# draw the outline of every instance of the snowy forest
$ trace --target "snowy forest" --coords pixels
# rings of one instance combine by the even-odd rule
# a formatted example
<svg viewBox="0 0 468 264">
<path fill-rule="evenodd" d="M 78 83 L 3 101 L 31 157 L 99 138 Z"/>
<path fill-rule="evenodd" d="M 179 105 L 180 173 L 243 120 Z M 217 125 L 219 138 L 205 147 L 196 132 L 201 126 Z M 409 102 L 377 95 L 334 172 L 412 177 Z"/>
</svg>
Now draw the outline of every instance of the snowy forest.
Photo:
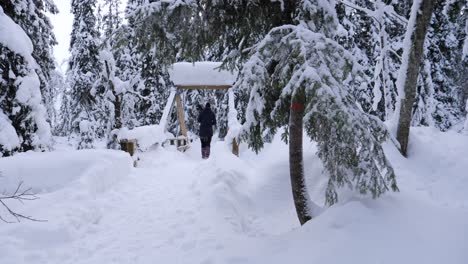
<svg viewBox="0 0 468 264">
<path fill-rule="evenodd" d="M 226 68 L 241 70 L 236 89 L 240 119 L 245 120 L 257 106 L 273 108 L 280 95 L 261 95 L 265 105 L 254 105 L 252 92 L 286 91 L 298 72 L 313 66 L 344 70 L 345 63 L 351 75 L 338 71 L 335 80 L 327 85 L 357 102 L 361 111 L 384 121 L 392 120 L 402 86 L 397 80 L 400 67 L 406 61 L 403 57 L 404 43 L 412 5 L 411 1 L 172 1 L 128 1 L 124 14 L 120 12 L 121 1 L 72 1 L 71 12 L 74 16 L 68 68 L 64 75 L 57 71 L 52 49 L 56 43 L 53 28 L 47 15 L 59 12 L 52 1 L 4 1 L 2 3 L 2 90 L 1 105 L 2 113 L 1 154 L 5 156 L 30 150 L 49 150 L 53 145 L 52 136 L 65 136 L 75 140 L 77 149 L 94 148 L 97 140 L 112 141 L 112 130 L 124 127 L 130 128 L 158 123 L 170 91 L 171 84 L 167 70 L 172 63 L 179 61 L 223 61 Z M 466 114 L 465 105 L 468 98 L 467 76 L 466 5 L 465 1 L 434 1 L 417 79 L 417 84 L 412 111 L 411 125 L 436 127 L 442 131 L 452 130 L 462 132 Z M 226 121 L 226 101 L 223 94 L 192 90 L 186 97 L 188 120 L 194 119 L 196 104 L 209 100 L 214 103 L 217 116 L 223 125 Z M 283 125 L 285 121 L 278 117 L 265 117 L 265 122 L 279 122 L 276 127 Z M 188 121 L 188 130 L 196 131 L 196 124 Z M 252 139 L 252 145 L 258 148 L 262 140 Z"/>
<path fill-rule="evenodd" d="M 163 257 L 169 263 L 268 263 L 283 263 L 291 258 L 307 264 L 299 252 L 307 251 L 307 243 L 320 245 L 318 236 L 333 232 L 320 230 L 344 227 L 353 235 L 362 234 L 352 217 L 355 211 L 372 217 L 361 222 L 373 226 L 372 212 L 381 212 L 376 231 L 396 223 L 388 232 L 401 234 L 413 229 L 387 215 L 397 214 L 402 203 L 418 207 L 405 217 L 419 221 L 430 210 L 416 202 L 429 196 L 454 211 L 442 212 L 460 220 L 421 223 L 428 230 L 439 224 L 461 231 L 456 237 L 444 233 L 448 246 L 456 244 L 447 255 L 425 255 L 426 262 L 415 257 L 441 245 L 428 242 L 412 255 L 402 249 L 418 240 L 412 237 L 402 244 L 398 256 L 413 256 L 403 261 L 396 256 L 389 263 L 467 263 L 468 221 L 468 195 L 462 193 L 468 186 L 468 114 L 468 3 L 464 0 L 86 0 L 71 0 L 69 8 L 73 18 L 67 59 L 64 67 L 54 56 L 54 46 L 58 45 L 51 17 L 61 12 L 52 0 L 0 0 L 0 208 L 0 224 L 27 220 L 28 231 L 20 232 L 20 227 L 0 227 L 0 245 L 17 240 L 16 233 L 29 242 L 34 232 L 47 236 L 44 226 L 59 219 L 50 247 L 71 243 L 70 251 L 27 254 L 28 242 L 13 251 L 14 244 L 0 253 L 10 263 L 19 263 L 38 254 L 43 263 L 57 263 L 73 255 L 68 263 L 109 263 L 116 250 L 103 246 L 104 254 L 94 254 L 82 248 L 80 234 L 92 237 L 93 232 L 106 236 L 109 244 L 112 236 L 99 229 L 106 210 L 120 202 L 134 208 L 141 202 L 135 197 L 128 202 L 122 197 L 146 190 L 145 186 L 163 186 L 169 178 L 157 183 L 149 175 L 172 175 L 174 181 L 157 189 L 164 194 L 170 187 L 195 188 L 182 205 L 197 206 L 194 201 L 216 201 L 214 206 L 203 204 L 199 217 L 207 210 L 221 211 L 230 227 L 219 227 L 228 240 L 272 236 L 275 224 L 281 226 L 274 235 L 287 233 L 298 244 L 283 253 L 268 254 L 278 246 L 271 241 L 263 245 L 261 258 L 253 253 L 245 258 L 231 257 L 244 249 L 239 243 L 232 247 L 215 245 L 230 250 L 209 259 L 192 242 L 181 246 L 188 255 L 174 261 L 178 251 L 149 255 Z M 164 134 L 177 138 L 183 134 L 177 108 L 165 108 L 176 88 L 170 73 L 174 62 L 220 62 L 219 70 L 231 72 L 236 77 L 229 91 L 192 89 L 180 90 L 188 135 L 195 142 L 188 152 L 144 148 L 141 140 L 138 158 L 125 155 L 119 142 L 125 133 L 140 131 L 157 138 L 150 130 L 164 122 Z M 198 159 L 199 108 L 209 102 L 216 118 L 212 156 L 204 166 Z M 148 248 L 136 248 L 140 259 L 127 253 L 114 263 L 149 263 Z M 378 251 L 363 260 L 354 252 L 374 238 L 371 234 L 349 252 L 363 263 L 374 263 L 387 253 Z M 241 154 L 237 158 L 226 150 L 232 139 L 239 143 Z M 120 196 L 103 192 L 116 187 L 122 181 L 127 183 Z M 66 193 L 80 188 L 90 190 L 96 202 L 77 190 L 70 199 Z M 305 233 L 289 233 L 298 220 L 306 229 Z M 56 199 L 73 201 L 45 210 Z M 127 224 L 147 230 L 152 228 L 136 220 Z M 149 182 L 133 186 L 139 172 Z M 338 258 L 321 263 L 342 263 L 346 258 Z M 267 212 L 268 208 L 281 208 L 285 200 L 284 211 Z M 317 254 L 316 261 L 327 260 L 326 255 Z M 172 212 L 172 219 L 189 217 Z M 166 203 L 161 212 L 171 211 L 171 205 Z M 136 239 L 128 226 L 128 240 Z M 178 174 L 191 175 L 189 180 L 181 179 Z M 71 252 L 84 250 L 86 257 Z M 284 165 L 275 173 L 275 163 Z M 398 206 L 392 207 L 392 199 L 398 199 Z M 202 215 L 212 220 L 212 211 Z M 38 209 L 33 209 L 36 202 L 44 203 Z M 338 223 L 332 217 L 348 219 Z M 417 199 L 411 196 L 428 191 Z M 108 218 L 108 224 L 119 222 Z M 422 239 L 432 241 L 429 234 Z"/>
</svg>

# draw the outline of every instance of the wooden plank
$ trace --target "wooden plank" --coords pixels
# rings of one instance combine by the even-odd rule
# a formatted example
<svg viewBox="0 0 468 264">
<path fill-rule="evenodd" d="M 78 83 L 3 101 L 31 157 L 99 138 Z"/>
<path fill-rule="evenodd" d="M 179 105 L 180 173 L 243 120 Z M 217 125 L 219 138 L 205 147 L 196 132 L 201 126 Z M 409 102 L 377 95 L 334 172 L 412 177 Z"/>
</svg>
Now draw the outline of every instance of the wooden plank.
<svg viewBox="0 0 468 264">
<path fill-rule="evenodd" d="M 177 85 L 176 87 L 180 89 L 197 89 L 214 90 L 226 90 L 232 87 L 230 86 L 232 85 Z"/>
<path fill-rule="evenodd" d="M 187 131 L 185 125 L 184 113 L 181 99 L 180 94 L 178 94 L 176 95 L 176 99 L 178 118 L 180 123 L 181 131 L 183 136 L 187 137 Z"/>
</svg>

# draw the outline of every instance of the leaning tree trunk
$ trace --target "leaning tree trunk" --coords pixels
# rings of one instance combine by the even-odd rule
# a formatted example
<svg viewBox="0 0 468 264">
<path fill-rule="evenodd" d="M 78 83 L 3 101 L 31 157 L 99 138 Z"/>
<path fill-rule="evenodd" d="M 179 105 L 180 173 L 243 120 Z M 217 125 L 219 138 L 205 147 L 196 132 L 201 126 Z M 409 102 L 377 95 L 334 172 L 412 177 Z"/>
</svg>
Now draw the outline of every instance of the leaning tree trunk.
<svg viewBox="0 0 468 264">
<path fill-rule="evenodd" d="M 294 95 L 291 101 L 289 124 L 289 156 L 290 176 L 292 188 L 292 192 L 296 210 L 299 220 L 302 225 L 312 218 L 309 211 L 308 200 L 309 199 L 305 183 L 303 163 L 303 125 L 304 109 L 305 95 L 303 91 Z"/>
<path fill-rule="evenodd" d="M 400 144 L 400 150 L 403 156 L 407 157 L 407 152 L 409 137 L 410 127 L 412 116 L 412 111 L 416 93 L 418 75 L 421 62 L 426 33 L 431 18 L 434 0 L 421 0 L 420 6 L 415 19 L 414 29 L 409 28 L 406 30 L 412 30 L 411 37 L 411 47 L 405 47 L 410 49 L 408 56 L 406 75 L 406 78 L 404 82 L 404 91 L 405 95 L 401 101 L 397 133 L 397 139 Z"/>
</svg>

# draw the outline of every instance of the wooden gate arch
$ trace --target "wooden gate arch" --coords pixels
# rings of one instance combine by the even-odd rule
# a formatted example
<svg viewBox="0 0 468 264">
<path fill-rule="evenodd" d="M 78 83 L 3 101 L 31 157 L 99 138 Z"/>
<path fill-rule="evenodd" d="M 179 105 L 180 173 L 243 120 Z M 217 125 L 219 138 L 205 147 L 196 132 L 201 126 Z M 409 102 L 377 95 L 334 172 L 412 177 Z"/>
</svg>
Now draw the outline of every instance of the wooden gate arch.
<svg viewBox="0 0 468 264">
<path fill-rule="evenodd" d="M 177 116 L 179 121 L 182 137 L 185 138 L 185 144 L 190 144 L 185 124 L 185 113 L 182 101 L 181 94 L 183 90 L 203 89 L 206 90 L 227 90 L 229 99 L 228 124 L 228 133 L 227 137 L 234 155 L 239 156 L 239 147 L 237 139 L 237 135 L 240 127 L 240 123 L 237 119 L 237 112 L 234 103 L 234 94 L 232 87 L 238 73 L 220 69 L 222 62 L 208 62 L 182 62 L 174 63 L 169 70 L 170 79 L 174 84 L 175 88 L 172 88 L 160 122 L 163 125 L 166 132 L 169 115 L 175 102 L 177 109 Z M 173 139 L 177 141 L 182 139 Z"/>
</svg>

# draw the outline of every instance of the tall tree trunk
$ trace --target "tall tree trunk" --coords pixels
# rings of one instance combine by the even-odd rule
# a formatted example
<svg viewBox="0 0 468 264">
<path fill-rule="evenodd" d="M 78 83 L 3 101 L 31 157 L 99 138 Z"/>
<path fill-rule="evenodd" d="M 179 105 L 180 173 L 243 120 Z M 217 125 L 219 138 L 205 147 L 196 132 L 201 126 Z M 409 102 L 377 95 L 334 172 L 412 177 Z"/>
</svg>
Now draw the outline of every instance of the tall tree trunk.
<svg viewBox="0 0 468 264">
<path fill-rule="evenodd" d="M 309 201 L 309 197 L 307 193 L 305 182 L 303 164 L 303 123 L 304 111 L 305 95 L 303 89 L 293 96 L 291 103 L 289 123 L 289 156 L 290 176 L 292 188 L 292 192 L 296 210 L 299 220 L 302 225 L 312 218 L 310 214 L 308 205 Z"/>
<path fill-rule="evenodd" d="M 121 105 L 121 99 L 120 95 L 118 95 L 115 89 L 115 85 L 111 79 L 110 72 L 110 68 L 107 61 L 106 60 L 105 64 L 108 76 L 107 76 L 110 89 L 115 98 L 113 102 L 114 108 L 114 120 L 113 129 L 118 129 L 122 128 Z"/>
<path fill-rule="evenodd" d="M 116 95 L 115 89 L 113 84 L 112 82 L 113 91 L 115 96 L 114 107 L 114 112 L 115 118 L 114 129 L 118 129 L 122 128 L 122 122 L 121 107 L 122 109 L 121 102 L 121 95 Z"/>
<path fill-rule="evenodd" d="M 114 97 L 113 103 L 114 107 L 114 122 L 113 122 L 111 135 L 108 137 L 107 148 L 112 149 L 120 149 L 121 147 L 119 146 L 118 137 L 117 133 L 115 133 L 115 130 L 121 129 L 123 124 L 122 123 L 122 110 L 121 112 L 122 104 L 122 96 L 121 94 L 117 94 L 113 80 L 111 80 L 110 68 L 108 63 L 109 62 L 105 61 L 105 66 L 108 74 L 107 79 L 110 89 Z"/>
<path fill-rule="evenodd" d="M 423 56 L 423 48 L 426 34 L 432 14 L 434 0 L 421 0 L 420 6 L 415 19 L 414 29 L 408 28 L 408 30 L 413 30 L 411 34 L 411 45 L 409 53 L 408 63 L 406 73 L 406 78 L 404 84 L 404 91 L 405 95 L 401 100 L 401 104 L 397 132 L 397 139 L 400 144 L 400 150 L 403 156 L 407 157 L 407 152 L 409 137 L 410 127 L 412 116 L 412 110 L 416 94 L 417 82 L 421 60 Z"/>
</svg>

